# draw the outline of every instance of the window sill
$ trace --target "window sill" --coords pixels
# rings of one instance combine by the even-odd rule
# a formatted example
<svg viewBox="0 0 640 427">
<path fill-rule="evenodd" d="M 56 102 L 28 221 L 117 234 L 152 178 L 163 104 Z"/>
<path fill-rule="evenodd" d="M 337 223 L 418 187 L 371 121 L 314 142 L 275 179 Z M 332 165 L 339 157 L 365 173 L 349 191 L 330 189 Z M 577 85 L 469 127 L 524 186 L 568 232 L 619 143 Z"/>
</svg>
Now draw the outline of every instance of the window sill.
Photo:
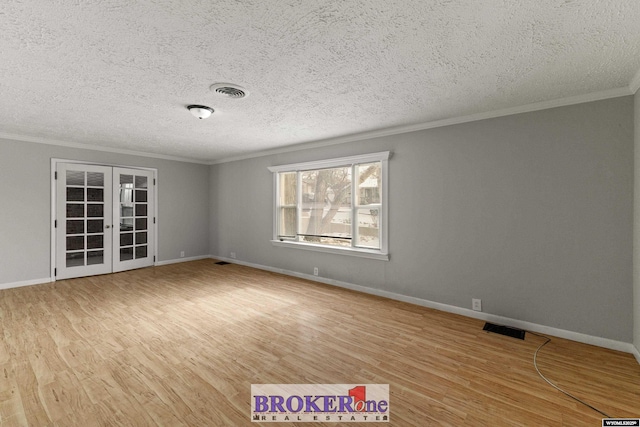
<svg viewBox="0 0 640 427">
<path fill-rule="evenodd" d="M 328 253 L 351 256 L 380 260 L 389 261 L 389 254 L 376 250 L 370 250 L 362 248 L 342 247 L 333 247 L 308 243 L 289 241 L 271 240 L 271 243 L 275 246 L 293 248 Z"/>
</svg>

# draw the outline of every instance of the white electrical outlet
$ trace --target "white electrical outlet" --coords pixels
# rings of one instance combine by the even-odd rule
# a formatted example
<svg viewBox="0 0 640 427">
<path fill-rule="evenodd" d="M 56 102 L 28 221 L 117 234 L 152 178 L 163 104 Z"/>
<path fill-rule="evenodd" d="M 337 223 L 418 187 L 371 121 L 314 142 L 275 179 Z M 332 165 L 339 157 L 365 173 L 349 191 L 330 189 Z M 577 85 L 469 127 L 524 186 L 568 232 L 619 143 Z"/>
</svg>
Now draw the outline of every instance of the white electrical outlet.
<svg viewBox="0 0 640 427">
<path fill-rule="evenodd" d="M 183 251 L 180 252 L 180 256 L 182 259 L 185 255 L 185 252 Z"/>
<path fill-rule="evenodd" d="M 236 259 L 236 254 L 235 252 L 231 252 L 230 254 L 230 258 L 235 259 Z"/>
<path fill-rule="evenodd" d="M 475 311 L 482 311 L 482 308 L 481 299 L 472 299 L 472 309 Z"/>
<path fill-rule="evenodd" d="M 316 276 L 318 276 L 319 272 L 318 267 L 314 267 L 313 274 Z"/>
</svg>

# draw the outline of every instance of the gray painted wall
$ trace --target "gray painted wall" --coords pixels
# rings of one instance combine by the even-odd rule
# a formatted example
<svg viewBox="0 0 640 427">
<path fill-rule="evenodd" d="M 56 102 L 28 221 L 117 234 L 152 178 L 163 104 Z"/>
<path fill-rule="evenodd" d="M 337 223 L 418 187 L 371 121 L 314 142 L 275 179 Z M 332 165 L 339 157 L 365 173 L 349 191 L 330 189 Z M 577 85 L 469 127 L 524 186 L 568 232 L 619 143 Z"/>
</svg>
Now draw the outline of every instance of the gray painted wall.
<svg viewBox="0 0 640 427">
<path fill-rule="evenodd" d="M 211 254 L 228 257 L 233 250 L 240 260 L 310 274 L 315 266 L 319 267 L 320 276 L 470 309 L 471 298 L 482 298 L 484 312 L 630 343 L 633 335 L 632 297 L 633 291 L 633 100 L 631 96 L 326 147 L 213 165 L 210 173 Z M 272 178 L 268 166 L 345 156 L 389 150 L 394 153 L 390 163 L 390 261 L 386 262 L 272 246 Z"/>
<path fill-rule="evenodd" d="M 634 95 L 635 105 L 634 113 L 635 133 L 635 161 L 634 165 L 635 171 L 634 200 L 634 239 L 633 262 L 633 311 L 634 315 L 633 334 L 633 343 L 636 349 L 640 352 L 640 90 Z"/>
<path fill-rule="evenodd" d="M 158 169 L 158 251 L 158 261 L 178 258 L 183 249 L 186 257 L 207 255 L 209 251 L 207 235 L 209 231 L 209 167 L 204 165 L 47 145 L 6 140 L 0 139 L 0 200 L 0 284 L 47 278 L 50 274 L 50 158 L 59 158 L 128 166 L 151 167 Z"/>
</svg>

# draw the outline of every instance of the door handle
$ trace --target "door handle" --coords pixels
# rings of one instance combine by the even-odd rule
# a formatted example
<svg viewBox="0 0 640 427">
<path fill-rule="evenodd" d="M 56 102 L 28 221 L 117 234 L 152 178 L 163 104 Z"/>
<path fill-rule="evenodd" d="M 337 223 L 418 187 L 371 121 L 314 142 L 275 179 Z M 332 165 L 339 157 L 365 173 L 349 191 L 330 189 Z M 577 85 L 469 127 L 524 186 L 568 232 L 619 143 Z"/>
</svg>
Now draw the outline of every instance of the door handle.
<svg viewBox="0 0 640 427">
<path fill-rule="evenodd" d="M 109 225 L 106 225 L 105 228 L 108 229 L 112 226 Z"/>
</svg>

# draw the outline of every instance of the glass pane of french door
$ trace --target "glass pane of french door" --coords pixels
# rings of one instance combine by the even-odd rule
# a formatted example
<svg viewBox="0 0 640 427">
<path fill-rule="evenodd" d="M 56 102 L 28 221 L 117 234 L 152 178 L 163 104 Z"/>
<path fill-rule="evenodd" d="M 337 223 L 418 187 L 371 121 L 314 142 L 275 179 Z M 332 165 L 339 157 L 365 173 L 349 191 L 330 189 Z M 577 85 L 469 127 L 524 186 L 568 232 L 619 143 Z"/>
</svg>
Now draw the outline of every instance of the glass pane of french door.
<svg viewBox="0 0 640 427">
<path fill-rule="evenodd" d="M 101 166 L 60 163 L 57 166 L 56 197 L 56 217 L 57 221 L 56 234 L 56 258 L 57 278 L 60 279 L 107 273 L 111 271 L 112 235 L 110 227 L 112 199 L 112 168 Z"/>
<path fill-rule="evenodd" d="M 155 201 L 153 171 L 71 163 L 57 163 L 56 197 L 55 261 L 56 279 L 63 279 L 109 273 L 154 265 L 155 246 L 154 225 Z"/>
<path fill-rule="evenodd" d="M 144 170 L 114 168 L 114 201 L 113 215 L 114 221 L 114 256 L 113 261 L 114 271 L 119 271 L 153 265 L 153 215 L 154 209 L 153 172 Z"/>
</svg>

